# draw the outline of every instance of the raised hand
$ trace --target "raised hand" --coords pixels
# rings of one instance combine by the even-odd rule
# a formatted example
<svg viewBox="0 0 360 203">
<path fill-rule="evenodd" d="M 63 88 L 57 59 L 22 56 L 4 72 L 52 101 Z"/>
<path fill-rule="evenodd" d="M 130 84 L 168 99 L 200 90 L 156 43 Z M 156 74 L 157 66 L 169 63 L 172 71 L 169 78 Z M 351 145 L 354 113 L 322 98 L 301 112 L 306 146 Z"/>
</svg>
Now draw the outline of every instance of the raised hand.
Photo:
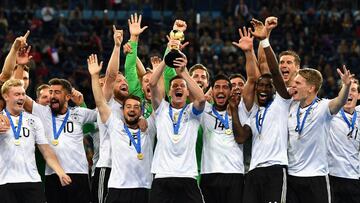
<svg viewBox="0 0 360 203">
<path fill-rule="evenodd" d="M 186 31 L 187 27 L 187 25 L 185 21 L 181 20 L 177 20 L 174 22 L 173 29 L 174 30 L 178 30 L 184 32 Z"/>
<path fill-rule="evenodd" d="M 125 55 L 129 53 L 131 53 L 132 50 L 130 44 L 129 43 L 125 43 L 123 46 L 123 52 Z"/>
<path fill-rule="evenodd" d="M 175 70 L 178 75 L 179 75 L 183 74 L 181 73 L 185 71 L 187 63 L 188 62 L 186 57 L 184 54 L 183 57 L 179 58 L 176 58 L 173 62 L 174 66 L 176 67 Z"/>
<path fill-rule="evenodd" d="M 338 67 L 337 71 L 344 85 L 350 86 L 353 78 L 354 76 L 354 74 L 351 74 L 349 70 L 347 69 L 345 65 L 343 65 L 343 72 L 341 72 L 341 71 Z"/>
<path fill-rule="evenodd" d="M 30 33 L 29 29 L 25 34 L 24 36 L 17 37 L 14 42 L 12 46 L 13 46 L 13 47 L 16 51 L 20 50 L 20 48 L 28 46 L 27 45 L 27 39 Z"/>
<path fill-rule="evenodd" d="M 7 132 L 10 128 L 10 122 L 7 116 L 5 115 L 0 115 L 0 133 L 2 134 Z"/>
<path fill-rule="evenodd" d="M 268 34 L 269 36 L 270 34 L 270 33 L 276 26 L 277 28 L 278 22 L 278 18 L 273 16 L 269 16 L 271 17 L 266 18 L 265 22 L 265 26 L 267 30 Z"/>
<path fill-rule="evenodd" d="M 253 38 L 255 38 L 251 36 L 251 30 L 250 28 L 246 29 L 246 27 L 243 27 L 242 31 L 239 27 L 239 32 L 240 38 L 238 43 L 236 42 L 232 42 L 232 44 L 238 47 L 244 51 L 251 51 L 253 48 Z"/>
<path fill-rule="evenodd" d="M 72 88 L 71 96 L 71 100 L 77 105 L 75 106 L 80 106 L 84 101 L 83 94 L 79 91 L 74 88 Z"/>
<path fill-rule="evenodd" d="M 142 15 L 137 16 L 137 13 L 133 14 L 135 15 L 132 14 L 130 19 L 128 19 L 129 30 L 131 35 L 137 36 L 141 34 L 144 30 L 148 28 L 148 26 L 143 26 L 145 27 L 141 28 Z"/>
<path fill-rule="evenodd" d="M 178 40 L 171 39 L 168 35 L 166 36 L 168 40 L 168 47 L 171 49 L 175 47 L 179 49 L 180 51 L 184 49 L 188 44 L 189 46 L 189 42 L 184 42 L 182 45 L 181 42 Z"/>
<path fill-rule="evenodd" d="M 103 62 L 99 62 L 101 63 L 99 65 L 98 62 L 97 55 L 96 54 L 92 54 L 88 57 L 87 62 L 88 64 L 88 68 L 90 75 L 98 75 L 100 72 L 102 68 Z"/>
<path fill-rule="evenodd" d="M 123 30 L 117 30 L 114 24 L 113 27 L 113 37 L 115 45 L 115 46 L 119 47 L 121 44 L 123 40 Z"/>
<path fill-rule="evenodd" d="M 232 109 L 236 109 L 238 107 L 241 97 L 237 96 L 237 94 L 233 93 L 232 93 L 229 99 L 229 107 Z"/>
<path fill-rule="evenodd" d="M 31 48 L 31 46 L 26 47 L 28 48 L 24 47 L 20 48 L 20 50 L 18 52 L 16 59 L 17 64 L 21 65 L 25 65 L 29 63 L 29 61 L 33 58 L 31 57 L 33 56 L 29 55 Z"/>
<path fill-rule="evenodd" d="M 161 62 L 163 60 L 158 56 L 152 56 L 150 59 L 150 60 L 152 67 L 153 70 L 156 69 Z"/>
<path fill-rule="evenodd" d="M 254 19 L 252 19 L 250 23 L 254 27 L 254 31 L 251 30 L 251 34 L 257 38 L 261 40 L 265 39 L 267 36 L 267 30 L 263 23 L 261 21 Z"/>
</svg>

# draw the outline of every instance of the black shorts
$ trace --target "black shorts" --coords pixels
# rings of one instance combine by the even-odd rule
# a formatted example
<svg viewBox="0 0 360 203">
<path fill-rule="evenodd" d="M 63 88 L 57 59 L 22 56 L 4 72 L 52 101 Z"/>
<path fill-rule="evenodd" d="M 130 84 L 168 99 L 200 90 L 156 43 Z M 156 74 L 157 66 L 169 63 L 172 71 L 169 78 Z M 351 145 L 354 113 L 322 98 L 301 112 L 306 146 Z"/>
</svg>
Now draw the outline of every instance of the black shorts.
<svg viewBox="0 0 360 203">
<path fill-rule="evenodd" d="M 45 201 L 44 191 L 43 191 L 41 182 L 36 182 L 34 183 L 30 182 L 26 182 L 28 183 L 11 183 L 5 184 L 0 186 L 0 202 L 5 203 L 44 203 Z"/>
<path fill-rule="evenodd" d="M 95 203 L 104 203 L 105 198 L 108 192 L 108 182 L 111 170 L 111 168 L 107 168 L 103 167 L 105 168 L 95 168 L 95 172 L 93 177 L 92 179 L 91 188 L 92 202 Z"/>
<path fill-rule="evenodd" d="M 332 202 L 335 203 L 344 203 L 342 202 L 351 203 L 356 203 L 360 202 L 360 180 L 358 179 L 350 179 L 332 176 L 329 176 L 332 195 Z"/>
<path fill-rule="evenodd" d="M 203 203 L 204 201 L 201 192 L 200 188 L 198 187 L 196 179 L 190 178 L 155 178 L 152 184 L 152 188 L 150 192 L 150 203 Z"/>
<path fill-rule="evenodd" d="M 273 166 L 256 168 L 250 171 L 246 174 L 245 181 L 244 194 L 243 203 L 264 203 L 273 202 L 282 203 L 286 201 L 286 190 L 287 180 L 286 182 L 287 175 L 286 170 L 286 166 L 278 165 Z"/>
<path fill-rule="evenodd" d="M 90 193 L 89 178 L 87 174 L 68 174 L 73 182 L 70 185 L 62 187 L 60 182 L 59 177 L 55 174 L 45 176 L 45 191 L 46 199 L 48 203 L 66 203 L 70 202 L 83 203 L 90 203 Z"/>
<path fill-rule="evenodd" d="M 206 203 L 242 203 L 244 184 L 244 174 L 232 174 L 214 173 L 212 174 L 202 174 L 201 176 L 200 187 Z"/>
<path fill-rule="evenodd" d="M 149 189 L 143 188 L 133 188 L 125 189 L 109 188 L 108 193 L 106 197 L 106 203 L 148 203 L 149 201 Z"/>
<path fill-rule="evenodd" d="M 288 190 L 287 197 L 288 203 L 331 203 L 330 189 L 330 185 L 328 176 L 322 176 L 304 177 L 300 177 L 288 175 Z"/>
</svg>

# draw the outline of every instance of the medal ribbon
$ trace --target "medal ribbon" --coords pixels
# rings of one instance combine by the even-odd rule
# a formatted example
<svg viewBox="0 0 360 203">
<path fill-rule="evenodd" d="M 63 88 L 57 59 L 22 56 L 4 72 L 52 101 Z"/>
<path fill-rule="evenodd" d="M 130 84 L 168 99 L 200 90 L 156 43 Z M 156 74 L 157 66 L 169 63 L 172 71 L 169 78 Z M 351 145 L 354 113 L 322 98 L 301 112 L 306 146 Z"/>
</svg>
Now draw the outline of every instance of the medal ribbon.
<svg viewBox="0 0 360 203">
<path fill-rule="evenodd" d="M 182 122 L 180 122 L 184 111 L 187 106 L 187 103 L 182 109 L 180 112 L 180 114 L 176 123 L 174 123 L 173 116 L 173 110 L 170 104 L 169 109 L 169 115 L 173 123 L 173 128 L 174 134 L 178 134 L 179 133 L 180 123 Z"/>
<path fill-rule="evenodd" d="M 139 155 L 141 152 L 141 140 L 140 129 L 138 129 L 137 134 L 137 136 L 138 142 L 136 142 L 132 134 L 129 129 L 124 122 L 124 128 L 131 142 L 135 148 L 136 151 Z"/>
<path fill-rule="evenodd" d="M 5 112 L 8 118 L 9 118 L 10 124 L 16 141 L 17 140 L 18 140 L 20 136 L 20 132 L 22 125 L 22 117 L 23 115 L 21 111 L 19 117 L 18 125 L 19 126 L 15 127 L 14 122 L 13 122 L 10 114 L 5 107 Z"/>
<path fill-rule="evenodd" d="M 227 111 L 224 112 L 226 112 L 225 114 L 225 118 L 224 118 L 219 114 L 215 108 L 214 104 L 212 107 L 212 110 L 214 114 L 220 121 L 225 127 L 225 129 L 229 129 L 229 120 Z"/>
<path fill-rule="evenodd" d="M 259 134 L 261 134 L 262 128 L 265 118 L 266 114 L 268 110 L 268 109 L 272 103 L 273 101 L 273 100 L 271 101 L 266 105 L 263 116 L 261 123 L 259 118 L 260 106 L 256 114 L 256 127 Z"/>
<path fill-rule="evenodd" d="M 354 129 L 355 124 L 357 117 L 357 113 L 355 110 L 353 116 L 351 120 L 351 124 L 349 121 L 346 116 L 343 107 L 340 111 L 340 112 L 342 116 L 342 117 L 348 126 L 350 130 L 350 134 Z"/>
<path fill-rule="evenodd" d="M 297 111 L 297 125 L 295 129 L 295 132 L 298 132 L 299 136 L 300 135 L 304 127 L 305 122 L 308 115 L 309 114 L 312 107 L 316 102 L 318 99 L 316 96 L 315 98 L 312 102 L 309 107 L 306 111 L 303 119 L 300 126 L 300 122 L 300 107 L 301 109 L 300 104 Z"/>
<path fill-rule="evenodd" d="M 56 129 L 56 117 L 54 113 L 52 113 L 52 118 L 53 130 L 54 140 L 58 140 L 59 137 L 66 124 L 70 114 L 70 111 L 68 110 L 60 127 L 58 131 Z"/>
</svg>

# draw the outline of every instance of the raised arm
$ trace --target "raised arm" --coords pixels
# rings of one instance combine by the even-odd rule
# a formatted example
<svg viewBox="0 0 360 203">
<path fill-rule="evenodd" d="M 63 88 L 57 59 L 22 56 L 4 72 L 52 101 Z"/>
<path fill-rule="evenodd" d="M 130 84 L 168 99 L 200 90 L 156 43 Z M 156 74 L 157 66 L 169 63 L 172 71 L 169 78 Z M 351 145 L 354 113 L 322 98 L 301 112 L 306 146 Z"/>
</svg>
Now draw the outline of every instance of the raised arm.
<svg viewBox="0 0 360 203">
<path fill-rule="evenodd" d="M 53 169 L 58 176 L 60 180 L 62 186 L 65 186 L 71 184 L 72 180 L 71 179 L 65 172 L 61 166 L 55 154 L 51 148 L 48 144 L 39 144 L 37 145 L 47 164 L 48 165 Z"/>
<path fill-rule="evenodd" d="M 96 105 L 98 109 L 102 123 L 106 123 L 111 114 L 111 111 L 102 92 L 99 81 L 99 74 L 101 70 L 102 66 L 102 61 L 99 65 L 98 62 L 97 55 L 91 54 L 87 60 L 88 65 L 88 69 L 91 76 L 91 81 L 93 93 Z"/>
<path fill-rule="evenodd" d="M 164 86 L 166 95 L 168 95 L 168 94 L 170 87 L 170 83 L 169 83 L 172 78 L 176 76 L 176 72 L 173 68 L 166 66 L 164 73 L 163 72 L 164 78 Z M 182 20 L 175 20 L 173 27 L 173 30 L 179 30 L 185 33 L 187 26 L 186 22 Z M 167 36 L 168 42 L 167 48 L 164 55 L 165 56 L 169 53 L 170 49 L 170 47 L 176 42 L 173 42 L 171 41 L 169 36 Z M 182 50 L 190 43 L 186 42 L 182 44 L 180 44 L 180 50 Z"/>
<path fill-rule="evenodd" d="M 261 40 L 260 44 L 262 44 L 266 58 L 268 66 L 272 75 L 275 88 L 278 93 L 282 98 L 286 99 L 290 99 L 291 97 L 287 90 L 286 86 L 282 78 L 281 72 L 280 72 L 277 59 L 270 45 L 269 40 L 267 37 L 268 35 L 267 33 L 271 32 L 272 28 L 276 27 L 277 23 L 277 19 L 276 17 L 266 18 L 266 25 L 264 26 L 262 22 L 254 19 L 251 22 L 255 29 L 254 34 L 254 36 Z"/>
<path fill-rule="evenodd" d="M 136 65 L 138 77 L 139 79 L 146 74 L 146 70 L 143 64 L 139 58 L 137 56 L 136 61 Z"/>
<path fill-rule="evenodd" d="M 141 86 L 141 84 L 138 77 L 136 65 L 137 57 L 137 51 L 139 36 L 147 27 L 148 26 L 141 27 L 142 16 L 140 14 L 138 18 L 136 12 L 133 16 L 132 14 L 131 17 L 128 21 L 129 28 L 130 34 L 130 39 L 128 43 L 130 44 L 131 48 L 131 52 L 126 55 L 125 68 L 125 76 L 128 82 L 129 88 L 129 94 L 135 95 L 141 97 L 139 98 L 143 98 L 143 94 Z"/>
<path fill-rule="evenodd" d="M 73 101 L 76 106 L 85 107 L 86 107 L 86 103 L 85 105 L 83 94 L 79 91 L 74 88 L 73 87 L 71 94 L 71 100 Z"/>
<path fill-rule="evenodd" d="M 342 81 L 342 87 L 340 91 L 339 92 L 338 96 L 330 101 L 329 106 L 330 113 L 333 115 L 337 114 L 339 111 L 345 104 L 347 100 L 351 84 L 353 76 L 350 72 L 346 67 L 347 66 L 343 65 L 343 71 L 342 73 L 340 69 L 337 69 L 337 71 Z"/>
<path fill-rule="evenodd" d="M 232 118 L 232 127 L 235 141 L 240 144 L 243 144 L 252 134 L 251 128 L 247 125 L 242 126 L 240 122 L 240 119 L 238 113 L 238 106 L 236 100 L 236 96 L 234 95 L 233 94 L 230 98 L 229 102 L 230 110 Z"/>
<path fill-rule="evenodd" d="M 267 63 L 267 59 L 263 48 L 262 43 L 259 43 L 258 51 L 258 55 L 259 69 L 261 74 L 270 73 L 269 67 Z M 267 29 L 267 34 L 266 38 L 268 38 L 269 40 L 271 33 L 272 29 L 274 29 L 277 25 L 277 18 L 272 16 L 265 19 L 265 26 Z"/>
<path fill-rule="evenodd" d="M 18 51 L 23 47 L 27 46 L 27 39 L 30 33 L 30 31 L 27 31 L 25 35 L 20 37 L 17 37 L 14 42 L 5 60 L 2 71 L 0 75 L 0 81 L 4 82 L 10 78 L 12 74 L 12 72 L 16 64 L 16 59 Z"/>
<path fill-rule="evenodd" d="M 114 43 L 114 47 L 108 64 L 106 72 L 104 85 L 102 89 L 106 101 L 110 100 L 113 94 L 114 85 L 118 74 L 120 63 L 120 47 L 123 40 L 123 30 L 117 30 L 115 26 L 113 24 L 113 30 L 114 34 L 113 35 Z"/>
<path fill-rule="evenodd" d="M 139 58 L 137 56 L 136 58 L 136 66 L 138 79 L 142 78 L 142 76 L 146 74 L 146 70 L 143 64 Z M 125 43 L 123 46 L 123 51 L 124 55 L 128 55 L 127 54 L 132 52 L 132 48 L 130 44 L 131 43 Z M 125 70 L 126 68 L 126 60 L 125 62 Z"/>
<path fill-rule="evenodd" d="M 30 61 L 32 58 L 32 56 L 30 54 L 31 46 L 27 46 L 29 47 L 24 47 L 20 48 L 16 55 L 16 69 L 14 70 L 13 77 L 16 79 L 24 80 L 23 75 L 25 69 L 29 69 L 27 66 L 27 65 Z M 26 91 L 26 89 L 28 87 L 24 87 Z"/>
<path fill-rule="evenodd" d="M 246 107 L 248 111 L 250 111 L 253 105 L 255 96 L 255 84 L 257 79 L 260 75 L 259 69 L 257 65 L 257 62 L 253 46 L 253 38 L 250 33 L 250 28 L 247 30 L 244 26 L 243 29 L 239 29 L 240 38 L 239 42 L 233 42 L 233 44 L 242 50 L 243 50 L 246 58 L 246 68 L 247 80 L 243 90 L 242 97 L 244 101 Z"/>
<path fill-rule="evenodd" d="M 187 61 L 186 57 L 181 57 L 183 58 L 176 58 L 174 61 L 174 65 L 179 68 L 175 68 L 178 75 L 180 76 L 186 81 L 189 91 L 190 94 L 193 95 L 194 100 L 193 103 L 195 109 L 201 112 L 203 111 L 205 106 L 206 100 L 205 96 L 202 90 L 196 82 L 191 78 L 186 67 L 187 63 Z"/>
<path fill-rule="evenodd" d="M 161 61 L 161 62 L 157 67 L 152 74 L 150 81 L 151 97 L 152 105 L 154 110 L 156 110 L 158 108 L 160 104 L 162 99 L 164 98 L 164 94 L 163 90 L 158 82 L 166 66 L 164 61 Z"/>
</svg>

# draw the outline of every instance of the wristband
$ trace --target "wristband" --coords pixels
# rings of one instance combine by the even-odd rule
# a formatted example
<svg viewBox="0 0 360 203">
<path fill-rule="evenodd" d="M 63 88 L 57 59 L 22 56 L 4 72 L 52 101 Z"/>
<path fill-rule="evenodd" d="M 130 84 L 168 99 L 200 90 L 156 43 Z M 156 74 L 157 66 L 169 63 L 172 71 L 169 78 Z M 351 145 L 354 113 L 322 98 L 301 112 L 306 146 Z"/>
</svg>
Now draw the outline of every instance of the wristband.
<svg viewBox="0 0 360 203">
<path fill-rule="evenodd" d="M 270 39 L 266 38 L 260 41 L 260 45 L 264 48 L 271 46 L 270 45 L 269 40 Z"/>
</svg>

